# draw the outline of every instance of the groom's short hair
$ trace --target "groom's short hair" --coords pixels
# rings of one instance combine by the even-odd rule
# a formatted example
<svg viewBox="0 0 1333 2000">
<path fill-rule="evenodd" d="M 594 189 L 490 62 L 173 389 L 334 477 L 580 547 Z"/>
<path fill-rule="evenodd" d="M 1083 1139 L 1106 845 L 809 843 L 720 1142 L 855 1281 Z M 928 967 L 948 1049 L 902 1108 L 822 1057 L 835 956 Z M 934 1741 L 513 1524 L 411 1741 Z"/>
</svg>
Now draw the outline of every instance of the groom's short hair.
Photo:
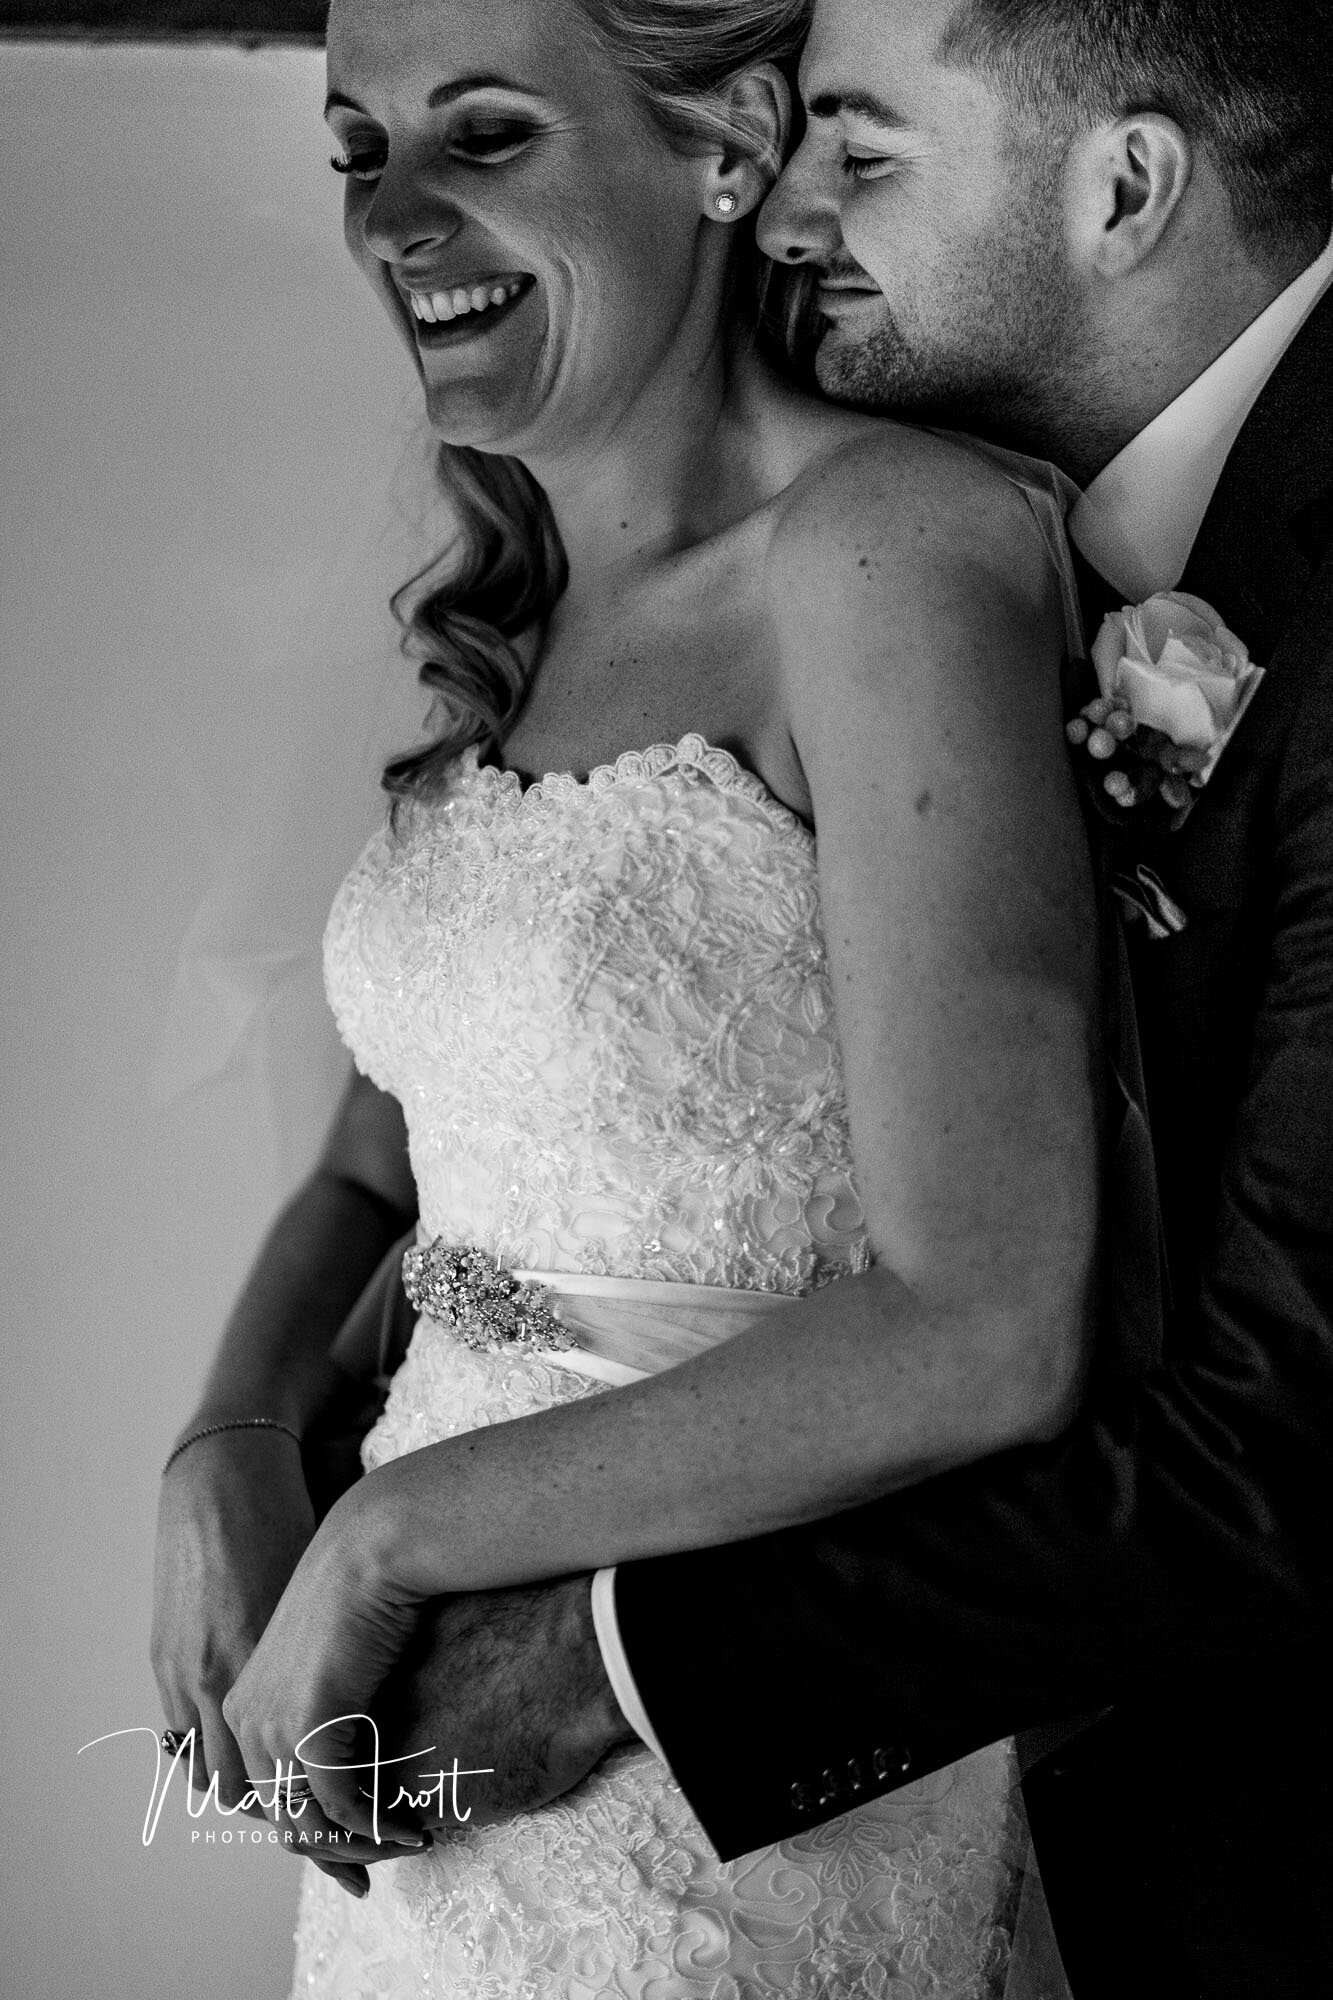
<svg viewBox="0 0 1333 2000">
<path fill-rule="evenodd" d="M 937 60 L 986 71 L 1003 94 L 1057 137 L 1133 111 L 1157 110 L 1174 118 L 1211 160 L 1229 195 L 1239 234 L 1252 255 L 1267 264 L 1316 255 L 1328 239 L 1333 218 L 1329 187 L 1333 172 L 1333 4 L 1328 0 L 961 0 L 937 44 Z"/>
</svg>

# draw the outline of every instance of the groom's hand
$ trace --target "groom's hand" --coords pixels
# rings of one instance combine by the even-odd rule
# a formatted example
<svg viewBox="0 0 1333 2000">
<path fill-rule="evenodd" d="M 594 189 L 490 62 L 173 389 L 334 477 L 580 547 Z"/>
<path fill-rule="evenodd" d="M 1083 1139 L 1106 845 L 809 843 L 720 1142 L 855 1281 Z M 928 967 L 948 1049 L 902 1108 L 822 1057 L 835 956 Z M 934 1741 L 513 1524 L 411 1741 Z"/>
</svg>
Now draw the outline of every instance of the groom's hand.
<svg viewBox="0 0 1333 2000">
<path fill-rule="evenodd" d="M 421 1824 L 445 1832 L 500 1819 L 545 1804 L 576 1785 L 615 1745 L 636 1740 L 607 1682 L 591 1613 L 591 1578 L 583 1575 L 549 1584 L 447 1598 L 428 1606 L 411 1646 L 375 1701 L 384 1760 L 425 1751 L 412 1762 L 388 1765 L 381 1790 L 386 1808 L 401 1787 L 433 1794 L 418 1812 Z"/>
</svg>

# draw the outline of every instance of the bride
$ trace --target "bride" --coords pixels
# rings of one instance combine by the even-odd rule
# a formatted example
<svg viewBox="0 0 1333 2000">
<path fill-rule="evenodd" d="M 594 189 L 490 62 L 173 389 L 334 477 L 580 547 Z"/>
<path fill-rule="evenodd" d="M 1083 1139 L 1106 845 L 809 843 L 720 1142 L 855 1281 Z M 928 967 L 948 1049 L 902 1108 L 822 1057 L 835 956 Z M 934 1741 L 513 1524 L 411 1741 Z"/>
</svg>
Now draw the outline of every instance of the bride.
<svg viewBox="0 0 1333 2000">
<path fill-rule="evenodd" d="M 312 1798 L 302 1824 L 353 1828 L 352 1859 L 306 1881 L 295 1991 L 332 2000 L 375 1995 L 983 1995 L 998 1991 L 1017 1862 L 1006 1745 L 901 1791 L 891 1759 L 863 1774 L 864 1804 L 806 1835 L 724 1865 L 660 1761 L 634 1742 L 568 1796 L 525 1817 L 418 1838 L 387 1790 L 375 1821 L 353 1770 L 353 1716 L 369 1710 L 431 1597 L 592 1571 L 624 1560 L 766 1533 L 1061 1430 L 1081 1371 L 1095 1221 L 1095 949 L 1083 834 L 1066 769 L 1058 694 L 1068 599 L 1041 484 L 941 439 L 816 405 L 777 376 L 756 344 L 754 218 L 782 158 L 804 0 L 333 0 L 328 66 L 349 246 L 414 359 L 461 533 L 415 598 L 410 633 L 436 697 L 431 741 L 388 766 L 391 813 L 339 892 L 325 940 L 328 993 L 359 1068 L 322 1165 L 274 1227 L 163 1487 L 155 1661 L 171 1727 L 194 1729 L 225 1803 L 305 1747 Z M 327 1392 L 331 1335 L 384 1248 L 420 1203 L 419 1250 L 408 1260 L 422 1315 L 355 1484 L 316 1529 L 296 1444 Z M 708 1632 L 664 1633 L 683 1674 L 707 1675 Z M 888 170 L 849 150 L 850 178 Z"/>
</svg>

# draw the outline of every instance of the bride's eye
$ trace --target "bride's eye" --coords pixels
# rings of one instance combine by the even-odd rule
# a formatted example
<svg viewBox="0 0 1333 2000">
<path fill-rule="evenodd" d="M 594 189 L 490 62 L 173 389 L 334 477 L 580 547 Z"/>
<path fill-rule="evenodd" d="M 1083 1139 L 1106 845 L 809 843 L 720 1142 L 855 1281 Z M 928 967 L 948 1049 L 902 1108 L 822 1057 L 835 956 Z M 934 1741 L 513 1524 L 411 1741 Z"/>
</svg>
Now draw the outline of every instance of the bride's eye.
<svg viewBox="0 0 1333 2000">
<path fill-rule="evenodd" d="M 528 121 L 475 118 L 456 128 L 447 141 L 447 150 L 468 164 L 487 165 L 499 164 L 516 157 L 537 134 L 537 128 Z M 387 161 L 387 147 L 381 144 L 356 144 L 349 140 L 342 153 L 331 157 L 330 164 L 334 172 L 365 182 L 374 182 L 381 176 Z"/>
<path fill-rule="evenodd" d="M 474 119 L 459 127 L 450 141 L 451 149 L 466 160 L 491 164 L 501 163 L 516 156 L 536 135 L 536 129 L 530 122 L 493 119 Z"/>
<path fill-rule="evenodd" d="M 358 152 L 349 148 L 345 154 L 332 156 L 330 165 L 335 173 L 364 181 L 375 181 L 382 172 L 387 158 L 386 150 L 382 148 L 367 149 Z"/>
</svg>

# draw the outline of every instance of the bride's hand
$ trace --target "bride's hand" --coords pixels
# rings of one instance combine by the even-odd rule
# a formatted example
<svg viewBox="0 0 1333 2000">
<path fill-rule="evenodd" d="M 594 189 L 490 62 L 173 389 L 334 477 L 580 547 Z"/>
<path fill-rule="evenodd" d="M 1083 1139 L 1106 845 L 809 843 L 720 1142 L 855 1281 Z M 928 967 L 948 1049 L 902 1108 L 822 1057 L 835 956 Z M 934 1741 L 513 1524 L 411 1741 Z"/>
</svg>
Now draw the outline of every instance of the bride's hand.
<svg viewBox="0 0 1333 2000">
<path fill-rule="evenodd" d="M 248 1788 L 247 1766 L 223 1714 L 222 1700 L 243 1669 L 312 1534 L 315 1522 L 296 1442 L 278 1429 L 229 1430 L 197 1441 L 177 1458 L 164 1477 L 159 1505 L 155 1568 L 152 1661 L 167 1724 L 181 1733 L 197 1730 L 192 1780 L 202 1789 L 216 1773 L 220 1804 L 236 1808 Z"/>
<path fill-rule="evenodd" d="M 306 1547 L 260 1640 L 221 1707 L 250 1772 L 297 1771 L 308 1778 L 316 1812 L 333 1825 L 373 1842 L 388 1839 L 420 1844 L 414 1829 L 387 1808 L 398 1792 L 392 1767 L 380 1773 L 378 1733 L 369 1713 L 372 1699 L 414 1634 L 425 1593 L 394 1562 L 393 1482 L 385 1470 L 369 1475 L 335 1504 Z"/>
</svg>

